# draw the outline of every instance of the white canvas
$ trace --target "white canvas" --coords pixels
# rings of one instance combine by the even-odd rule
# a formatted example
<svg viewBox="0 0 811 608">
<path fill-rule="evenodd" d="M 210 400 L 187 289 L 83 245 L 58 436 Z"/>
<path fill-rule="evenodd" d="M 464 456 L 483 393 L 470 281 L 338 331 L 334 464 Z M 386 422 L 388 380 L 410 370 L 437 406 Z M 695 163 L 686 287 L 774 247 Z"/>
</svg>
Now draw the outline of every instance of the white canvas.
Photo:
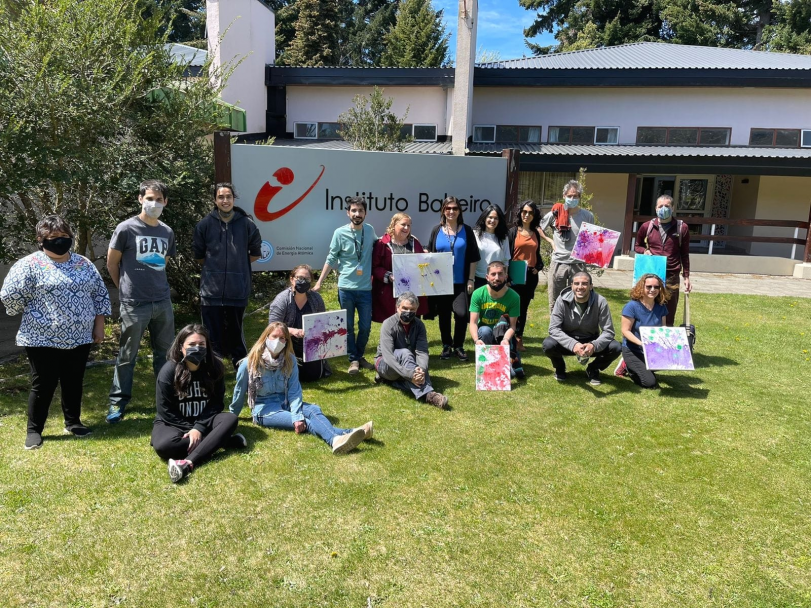
<svg viewBox="0 0 811 608">
<path fill-rule="evenodd" d="M 393 290 L 395 298 L 408 290 L 419 296 L 453 295 L 453 254 L 447 253 L 430 253 L 400 254 L 392 256 Z"/>
<path fill-rule="evenodd" d="M 320 360 L 347 355 L 347 313 L 344 309 L 304 315 L 302 321 L 304 336 L 303 353 L 305 362 Z"/>
</svg>

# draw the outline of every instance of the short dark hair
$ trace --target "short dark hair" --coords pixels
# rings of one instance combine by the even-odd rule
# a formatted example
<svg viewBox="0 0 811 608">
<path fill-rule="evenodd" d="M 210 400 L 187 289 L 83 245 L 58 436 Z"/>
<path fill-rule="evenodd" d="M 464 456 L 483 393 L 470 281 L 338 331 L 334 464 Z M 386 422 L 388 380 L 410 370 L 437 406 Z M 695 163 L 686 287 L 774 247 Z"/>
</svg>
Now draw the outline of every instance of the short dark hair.
<svg viewBox="0 0 811 608">
<path fill-rule="evenodd" d="M 572 276 L 572 282 L 579 276 L 583 276 L 587 277 L 590 286 L 593 285 L 593 281 L 591 276 L 588 272 L 584 271 L 579 271 Z"/>
<path fill-rule="evenodd" d="M 52 214 L 44 217 L 36 224 L 36 237 L 37 241 L 41 241 L 50 234 L 57 232 L 62 232 L 73 238 L 74 234 L 70 225 L 65 219 L 58 215 Z"/>
<path fill-rule="evenodd" d="M 153 179 L 149 179 L 142 182 L 139 187 L 139 192 L 140 196 L 144 196 L 147 190 L 159 191 L 165 199 L 168 195 L 168 189 L 165 183 L 159 180 Z"/>
<path fill-rule="evenodd" d="M 231 192 L 234 199 L 238 198 L 236 191 L 232 183 L 228 182 L 220 182 L 214 185 L 213 192 L 215 200 L 219 189 L 224 188 L 228 188 Z"/>
<path fill-rule="evenodd" d="M 367 210 L 367 203 L 365 198 L 358 196 L 350 197 L 347 202 L 346 210 L 350 210 L 353 205 L 361 205 L 366 212 Z"/>
<path fill-rule="evenodd" d="M 507 269 L 507 265 L 504 262 L 497 260 L 490 262 L 487 267 L 487 274 L 489 274 L 490 269 L 494 266 L 500 266 L 506 273 Z"/>
</svg>

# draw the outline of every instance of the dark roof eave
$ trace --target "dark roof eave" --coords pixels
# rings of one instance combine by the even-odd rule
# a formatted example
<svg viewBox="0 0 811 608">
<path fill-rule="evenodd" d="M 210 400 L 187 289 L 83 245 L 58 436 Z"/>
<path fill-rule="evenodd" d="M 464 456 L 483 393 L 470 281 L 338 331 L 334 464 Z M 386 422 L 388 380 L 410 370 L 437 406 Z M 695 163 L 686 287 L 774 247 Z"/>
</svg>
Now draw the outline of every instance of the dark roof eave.
<svg viewBox="0 0 811 608">
<path fill-rule="evenodd" d="M 344 67 L 340 68 L 330 67 L 286 67 L 266 66 L 266 86 L 309 85 L 357 85 L 404 86 L 452 86 L 454 81 L 454 68 L 358 68 Z"/>
</svg>

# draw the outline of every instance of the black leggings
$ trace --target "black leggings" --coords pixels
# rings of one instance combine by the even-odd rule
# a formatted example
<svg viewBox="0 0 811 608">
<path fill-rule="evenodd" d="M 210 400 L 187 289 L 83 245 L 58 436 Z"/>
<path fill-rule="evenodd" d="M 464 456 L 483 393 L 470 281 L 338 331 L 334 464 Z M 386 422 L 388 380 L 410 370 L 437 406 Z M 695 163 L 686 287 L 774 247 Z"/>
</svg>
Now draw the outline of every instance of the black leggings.
<svg viewBox="0 0 811 608">
<path fill-rule="evenodd" d="M 516 328 L 516 336 L 523 337 L 525 327 L 527 319 L 528 309 L 534 297 L 537 286 L 539 282 L 539 275 L 532 272 L 532 269 L 528 269 L 526 280 L 526 284 L 522 285 L 512 285 L 511 288 L 520 295 L 520 314 L 517 321 Z"/>
<path fill-rule="evenodd" d="M 454 295 L 436 296 L 436 309 L 443 346 L 451 346 L 454 348 L 462 348 L 464 344 L 465 338 L 468 328 L 469 312 L 462 316 L 455 314 L 453 305 L 456 298 L 466 297 L 467 283 L 458 284 L 454 283 Z M 455 324 L 452 337 L 451 334 L 451 318 L 453 315 Z"/>
<path fill-rule="evenodd" d="M 629 374 L 631 378 L 635 383 L 643 388 L 655 388 L 657 384 L 656 376 L 654 372 L 647 370 L 645 362 L 644 355 L 637 355 L 626 346 L 622 345 L 622 351 L 623 359 L 626 365 Z"/>
<path fill-rule="evenodd" d="M 197 466 L 209 459 L 211 455 L 226 444 L 232 435 L 238 424 L 238 416 L 228 412 L 222 412 L 215 416 L 200 441 L 192 452 L 188 453 L 189 445 L 189 438 L 182 436 L 188 432 L 166 424 L 159 420 L 155 421 L 151 438 L 151 444 L 159 456 L 164 459 L 183 459 L 190 460 Z"/>
<path fill-rule="evenodd" d="M 80 424 L 81 404 L 83 392 L 83 379 L 91 345 L 90 343 L 70 349 L 61 349 L 49 347 L 25 347 L 31 369 L 31 388 L 28 401 L 28 420 L 27 431 L 41 434 L 44 428 L 53 396 L 57 385 L 61 385 L 61 402 L 66 428 Z"/>
</svg>

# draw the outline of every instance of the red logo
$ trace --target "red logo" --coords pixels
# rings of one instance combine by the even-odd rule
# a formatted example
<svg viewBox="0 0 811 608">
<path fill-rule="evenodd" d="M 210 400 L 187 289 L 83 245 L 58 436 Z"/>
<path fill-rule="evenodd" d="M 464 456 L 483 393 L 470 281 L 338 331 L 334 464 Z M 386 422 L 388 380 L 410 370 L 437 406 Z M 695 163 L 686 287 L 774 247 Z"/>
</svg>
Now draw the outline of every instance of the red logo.
<svg viewBox="0 0 811 608">
<path fill-rule="evenodd" d="M 254 214 L 257 219 L 264 222 L 271 222 L 283 216 L 289 212 L 307 197 L 324 174 L 325 166 L 321 164 L 321 172 L 309 188 L 297 199 L 282 209 L 273 212 L 269 211 L 269 204 L 278 192 L 282 190 L 284 186 L 291 184 L 295 178 L 293 171 L 286 167 L 279 168 L 273 175 L 281 186 L 274 186 L 267 182 L 261 188 L 256 197 L 254 207 Z"/>
</svg>

